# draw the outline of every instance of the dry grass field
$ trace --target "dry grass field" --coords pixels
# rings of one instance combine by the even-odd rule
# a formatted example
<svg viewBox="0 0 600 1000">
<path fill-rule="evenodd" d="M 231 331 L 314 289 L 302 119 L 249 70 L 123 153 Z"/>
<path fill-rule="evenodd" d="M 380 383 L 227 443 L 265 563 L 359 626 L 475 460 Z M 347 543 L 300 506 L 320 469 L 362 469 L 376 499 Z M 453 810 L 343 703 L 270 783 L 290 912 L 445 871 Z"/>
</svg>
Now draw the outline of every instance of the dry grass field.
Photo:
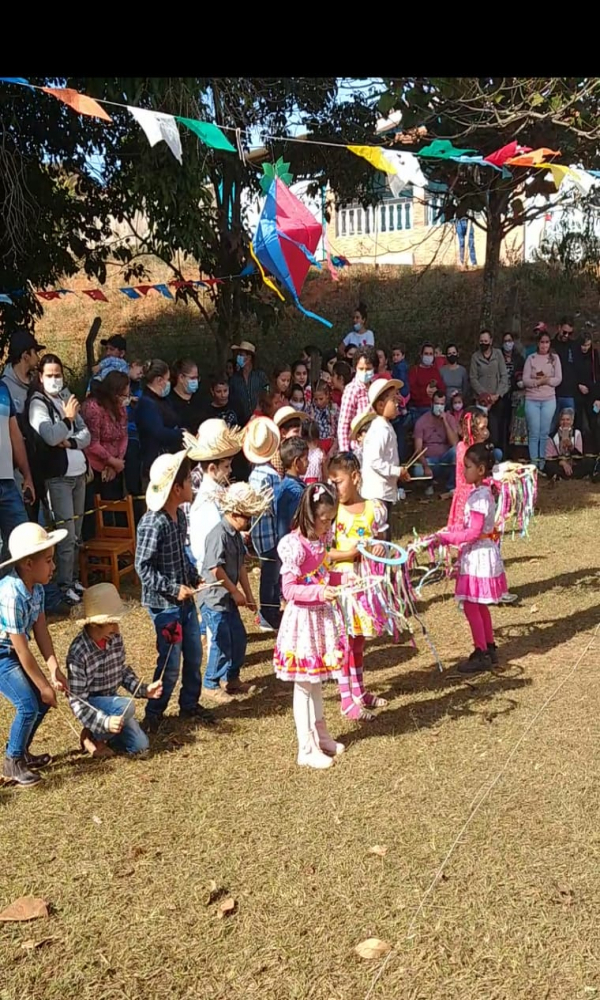
<svg viewBox="0 0 600 1000">
<path fill-rule="evenodd" d="M 219 711 L 218 730 L 195 729 L 169 717 L 147 760 L 95 762 L 79 754 L 66 707 L 49 715 L 37 744 L 56 754 L 42 787 L 30 791 L 0 790 L 0 908 L 24 893 L 44 897 L 51 915 L 28 924 L 0 924 L 0 1000 L 457 1000 L 584 1000 L 600 996 L 600 787 L 598 654 L 600 491 L 586 483 L 552 488 L 542 484 L 539 511 L 528 540 L 509 540 L 503 545 L 510 585 L 522 601 L 494 612 L 501 652 L 500 669 L 468 682 L 453 675 L 452 666 L 469 648 L 468 630 L 445 583 L 425 591 L 424 616 L 447 670 L 440 675 L 417 629 L 415 646 L 378 639 L 367 646 L 366 669 L 372 688 L 390 699 L 374 723 L 359 726 L 340 719 L 335 685 L 326 688 L 326 711 L 333 732 L 344 739 L 348 750 L 329 772 L 310 772 L 296 767 L 290 688 L 274 679 L 271 664 L 272 643 L 251 624 L 245 677 L 257 682 L 257 694 Z M 154 643 L 150 620 L 133 595 L 123 631 L 132 666 L 148 679 L 153 671 Z M 397 535 L 443 525 L 446 504 L 403 504 Z M 387 958 L 364 961 L 354 953 L 355 945 L 373 936 L 393 947 Z M 63 658 L 77 627 L 74 621 L 51 626 L 59 658 Z M 0 704 L 0 731 L 5 734 L 11 713 Z M 222 916 L 220 906 L 227 897 L 236 901 L 233 911 Z"/>
</svg>

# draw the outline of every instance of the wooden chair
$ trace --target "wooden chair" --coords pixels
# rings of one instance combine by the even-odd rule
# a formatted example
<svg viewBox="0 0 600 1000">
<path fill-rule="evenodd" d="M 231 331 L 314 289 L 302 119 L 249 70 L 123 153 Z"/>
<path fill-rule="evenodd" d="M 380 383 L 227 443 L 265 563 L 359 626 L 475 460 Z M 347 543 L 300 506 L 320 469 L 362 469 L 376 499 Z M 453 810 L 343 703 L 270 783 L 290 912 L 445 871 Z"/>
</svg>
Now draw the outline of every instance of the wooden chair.
<svg viewBox="0 0 600 1000">
<path fill-rule="evenodd" d="M 80 570 L 82 586 L 87 587 L 90 571 L 101 574 L 109 579 L 120 592 L 121 578 L 130 573 L 137 579 L 134 566 L 135 548 L 135 525 L 132 496 L 127 496 L 124 500 L 116 501 L 103 500 L 97 493 L 94 498 L 96 537 L 92 540 L 83 544 L 80 550 Z M 126 525 L 118 527 L 113 524 L 115 514 L 123 514 L 126 518 Z M 119 566 L 119 559 L 125 556 L 131 556 L 131 561 L 127 565 Z M 109 524 L 105 519 L 110 515 Z"/>
</svg>

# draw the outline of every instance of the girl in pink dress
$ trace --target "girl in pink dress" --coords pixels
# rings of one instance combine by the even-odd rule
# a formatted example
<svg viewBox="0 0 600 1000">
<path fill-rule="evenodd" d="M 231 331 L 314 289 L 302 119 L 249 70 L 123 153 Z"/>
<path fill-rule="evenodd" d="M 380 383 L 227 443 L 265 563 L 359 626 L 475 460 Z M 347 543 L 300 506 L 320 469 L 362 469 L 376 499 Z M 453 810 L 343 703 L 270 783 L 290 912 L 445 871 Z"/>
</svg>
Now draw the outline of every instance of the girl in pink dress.
<svg viewBox="0 0 600 1000">
<path fill-rule="evenodd" d="M 294 519 L 291 533 L 283 537 L 278 546 L 278 555 L 281 561 L 281 590 L 287 603 L 278 633 L 274 653 L 274 665 L 277 678 L 294 683 L 293 709 L 298 741 L 298 764 L 318 768 L 331 767 L 333 757 L 343 752 L 344 746 L 333 739 L 327 730 L 323 716 L 322 680 L 337 678 L 349 656 L 349 645 L 342 616 L 335 602 L 335 586 L 343 582 L 343 575 L 326 569 L 327 545 L 337 508 L 337 497 L 329 487 L 321 482 L 306 487 Z"/>
<path fill-rule="evenodd" d="M 479 407 L 471 407 L 463 412 L 460 423 L 461 438 L 456 449 L 456 485 L 451 506 L 448 522 L 448 529 L 459 529 L 463 527 L 465 506 L 468 498 L 473 488 L 465 479 L 464 460 L 467 449 L 474 444 L 486 442 L 489 438 L 488 419 L 487 415 Z"/>
<path fill-rule="evenodd" d="M 457 666 L 460 673 L 475 673 L 488 670 L 499 662 L 488 605 L 498 603 L 507 591 L 506 577 L 498 543 L 499 537 L 495 529 L 495 502 L 490 487 L 483 482 L 490 476 L 494 461 L 493 445 L 480 443 L 471 446 L 466 452 L 464 459 L 464 474 L 466 483 L 472 488 L 465 505 L 463 530 L 446 529 L 436 535 L 439 543 L 460 548 L 459 565 L 455 596 L 465 613 L 472 633 L 474 650 L 470 657 Z"/>
</svg>

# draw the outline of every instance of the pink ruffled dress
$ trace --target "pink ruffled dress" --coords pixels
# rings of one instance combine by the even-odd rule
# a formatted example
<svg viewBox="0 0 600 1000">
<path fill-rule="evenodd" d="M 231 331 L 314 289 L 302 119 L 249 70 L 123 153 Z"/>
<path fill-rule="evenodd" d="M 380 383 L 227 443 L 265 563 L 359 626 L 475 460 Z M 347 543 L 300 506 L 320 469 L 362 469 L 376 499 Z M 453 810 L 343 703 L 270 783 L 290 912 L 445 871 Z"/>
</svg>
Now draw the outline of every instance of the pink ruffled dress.
<svg viewBox="0 0 600 1000">
<path fill-rule="evenodd" d="M 462 531 L 446 529 L 439 534 L 440 541 L 461 546 L 459 558 L 455 597 L 459 603 L 466 601 L 473 603 L 496 604 L 508 590 L 504 567 L 495 530 L 495 502 L 491 489 L 486 484 L 472 490 L 466 502 L 464 517 L 464 527 Z"/>
<path fill-rule="evenodd" d="M 277 551 L 282 564 L 281 571 L 282 594 L 287 602 L 278 633 L 274 653 L 274 665 L 277 678 L 287 681 L 316 682 L 337 677 L 349 655 L 349 645 L 343 620 L 336 603 L 324 600 L 324 586 L 336 586 L 342 581 L 342 574 L 325 569 L 326 547 L 322 541 L 310 541 L 295 531 L 283 537 Z"/>
<path fill-rule="evenodd" d="M 459 529 L 463 527 L 464 521 L 465 505 L 473 489 L 472 485 L 466 482 L 464 471 L 464 458 L 468 447 L 466 443 L 460 440 L 456 448 L 456 475 L 455 490 L 453 497 L 449 515 L 448 524 L 448 529 Z"/>
</svg>

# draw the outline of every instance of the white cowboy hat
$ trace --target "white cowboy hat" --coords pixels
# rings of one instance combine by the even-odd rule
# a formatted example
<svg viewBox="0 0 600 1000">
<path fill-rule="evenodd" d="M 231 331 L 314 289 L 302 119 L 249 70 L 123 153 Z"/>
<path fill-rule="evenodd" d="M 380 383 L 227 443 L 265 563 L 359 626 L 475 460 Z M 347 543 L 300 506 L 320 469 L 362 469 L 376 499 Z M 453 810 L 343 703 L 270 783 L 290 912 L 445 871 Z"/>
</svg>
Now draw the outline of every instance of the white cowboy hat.
<svg viewBox="0 0 600 1000">
<path fill-rule="evenodd" d="M 149 510 L 156 511 L 161 510 L 168 498 L 176 476 L 183 461 L 187 456 L 186 451 L 181 451 L 175 454 L 162 454 L 157 457 L 150 468 L 150 481 L 146 493 L 146 503 Z"/>
<path fill-rule="evenodd" d="M 238 428 L 231 429 L 224 420 L 219 418 L 212 418 L 205 421 L 200 427 L 196 438 L 187 431 L 183 433 L 183 440 L 189 458 L 193 461 L 215 461 L 233 456 L 239 453 L 242 447 L 242 431 Z"/>
<path fill-rule="evenodd" d="M 32 522 L 25 522 L 14 528 L 9 537 L 8 546 L 11 558 L 0 565 L 0 569 L 16 563 L 27 558 L 32 557 L 55 546 L 68 536 L 67 529 L 58 529 L 47 533 L 39 524 Z"/>
<path fill-rule="evenodd" d="M 375 419 L 376 413 L 372 410 L 367 410 L 360 414 L 354 417 L 351 423 L 351 431 L 350 438 L 356 440 L 361 430 Z"/>
<path fill-rule="evenodd" d="M 244 435 L 243 451 L 247 460 L 253 464 L 260 464 L 268 462 L 275 455 L 280 443 L 280 434 L 279 429 L 274 421 L 264 416 L 259 416 L 250 421 L 245 430 Z"/>
<path fill-rule="evenodd" d="M 108 582 L 103 582 L 86 589 L 83 596 L 83 606 L 84 618 L 80 621 L 80 625 L 118 623 L 127 612 L 121 600 L 119 593 L 114 585 Z"/>
<path fill-rule="evenodd" d="M 290 420 L 298 418 L 302 420 L 306 420 L 309 419 L 308 414 L 303 411 L 296 411 L 292 406 L 282 406 L 274 415 L 273 419 L 278 428 Z"/>
<path fill-rule="evenodd" d="M 227 488 L 219 497 L 218 503 L 222 512 L 251 518 L 261 515 L 269 508 L 273 501 L 273 491 L 270 487 L 256 492 L 248 483 L 236 482 Z"/>
<path fill-rule="evenodd" d="M 256 354 L 256 348 L 254 344 L 247 341 L 243 340 L 238 344 L 231 345 L 231 350 L 234 351 L 241 350 L 252 354 Z"/>
<path fill-rule="evenodd" d="M 396 379 L 390 379 L 378 378 L 373 381 L 370 386 L 368 392 L 369 402 L 372 407 L 374 407 L 375 403 L 383 393 L 392 388 L 398 390 L 403 387 L 404 383 L 400 380 Z"/>
</svg>

